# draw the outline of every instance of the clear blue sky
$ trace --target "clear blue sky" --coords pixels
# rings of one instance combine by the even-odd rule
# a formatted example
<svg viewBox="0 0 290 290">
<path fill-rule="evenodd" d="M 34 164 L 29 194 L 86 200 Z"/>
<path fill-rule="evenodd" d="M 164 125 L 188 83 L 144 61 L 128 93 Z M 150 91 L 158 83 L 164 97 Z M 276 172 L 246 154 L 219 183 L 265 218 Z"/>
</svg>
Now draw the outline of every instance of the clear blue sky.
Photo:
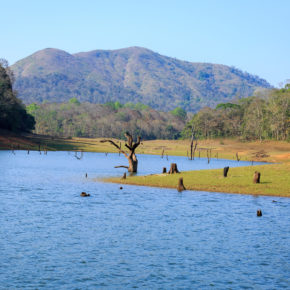
<svg viewBox="0 0 290 290">
<path fill-rule="evenodd" d="M 193 62 L 205 62 L 218 63 L 233 66 L 266 79 L 273 85 L 277 86 L 280 82 L 290 79 L 290 0 L 174 0 L 101 0 L 0 0 L 1 13 L 0 36 L 1 34 L 0 57 L 7 59 L 11 64 L 39 50 L 49 47 L 57 48 L 73 53 L 98 49 L 115 49 L 133 46 L 140 46 L 148 48 L 161 54 Z"/>
</svg>

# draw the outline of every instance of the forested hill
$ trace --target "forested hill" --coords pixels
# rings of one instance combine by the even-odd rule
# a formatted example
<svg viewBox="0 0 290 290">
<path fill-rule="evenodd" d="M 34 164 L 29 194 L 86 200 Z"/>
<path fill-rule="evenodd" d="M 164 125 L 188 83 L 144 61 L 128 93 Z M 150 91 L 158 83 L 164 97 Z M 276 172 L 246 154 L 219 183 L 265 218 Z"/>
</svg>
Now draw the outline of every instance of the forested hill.
<svg viewBox="0 0 290 290">
<path fill-rule="evenodd" d="M 40 103 L 44 101 L 53 102 L 66 102 L 74 96 L 81 102 L 104 103 L 111 101 L 142 103 L 158 110 L 169 111 L 179 106 L 188 111 L 196 111 L 205 106 L 215 107 L 218 103 L 227 102 L 237 97 L 246 97 L 252 95 L 256 89 L 269 88 L 270 84 L 266 81 L 256 76 L 251 75 L 233 67 L 217 64 L 187 62 L 164 56 L 147 49 L 138 47 L 132 47 L 118 50 L 98 50 L 74 54 L 70 54 L 64 51 L 50 48 L 39 51 L 19 61 L 12 66 L 16 79 L 14 88 L 18 91 L 19 97 L 27 104 L 34 102 Z"/>
<path fill-rule="evenodd" d="M 25 107 L 21 102 L 16 96 L 16 93 L 12 89 L 13 75 L 7 66 L 8 64 L 6 60 L 0 58 L 0 129 L 5 129 L 5 130 L 21 132 L 22 131 L 31 131 L 34 127 L 35 121 L 33 117 L 27 113 Z"/>
</svg>

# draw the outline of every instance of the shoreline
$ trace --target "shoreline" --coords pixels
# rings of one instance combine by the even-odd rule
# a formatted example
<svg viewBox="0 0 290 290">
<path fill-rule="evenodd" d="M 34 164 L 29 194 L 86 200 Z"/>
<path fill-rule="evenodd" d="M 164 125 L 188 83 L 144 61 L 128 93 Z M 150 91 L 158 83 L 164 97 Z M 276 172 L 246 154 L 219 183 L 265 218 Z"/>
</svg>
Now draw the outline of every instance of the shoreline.
<svg viewBox="0 0 290 290">
<path fill-rule="evenodd" d="M 279 164 L 254 165 L 254 169 L 252 166 L 245 166 L 230 168 L 228 177 L 224 178 L 222 175 L 222 169 L 208 169 L 189 171 L 185 171 L 178 174 L 157 174 L 141 176 L 128 176 L 125 180 L 118 177 L 103 178 L 99 181 L 126 185 L 144 186 L 164 188 L 175 189 L 177 190 L 178 179 L 182 177 L 186 190 L 222 193 L 231 194 L 243 194 L 257 196 L 290 197 L 290 178 L 287 174 L 290 170 L 290 165 L 281 163 Z M 256 171 L 261 172 L 261 183 L 257 184 L 253 184 L 253 173 Z"/>
<path fill-rule="evenodd" d="M 257 197 L 261 196 L 274 197 L 290 198 L 290 195 L 272 195 L 260 193 L 260 194 L 243 193 L 237 192 L 226 192 L 210 190 L 203 190 L 199 189 L 187 188 L 187 189 L 183 191 L 203 192 L 207 192 L 221 194 L 243 195 L 245 195 Z M 101 178 L 103 179 L 95 179 L 97 180 L 104 183 L 120 184 L 124 185 L 133 186 L 137 186 L 148 187 L 159 188 L 176 190 L 177 192 L 177 188 L 175 187 L 167 187 L 159 185 L 148 185 L 136 184 L 132 182 L 128 183 L 121 183 L 113 181 L 107 181 L 106 178 Z"/>
<path fill-rule="evenodd" d="M 171 175 L 165 174 L 129 177 L 125 180 L 118 178 L 105 178 L 101 181 L 144 186 L 149 186 L 165 188 L 177 188 L 178 177 L 183 177 L 185 187 L 189 190 L 215 192 L 237 194 L 243 194 L 273 196 L 290 197 L 290 143 L 286 141 L 276 141 L 270 140 L 261 142 L 257 141 L 246 142 L 236 139 L 209 139 L 205 140 L 199 140 L 195 158 L 207 158 L 206 151 L 211 150 L 211 159 L 217 159 L 236 160 L 237 154 L 241 161 L 265 162 L 269 164 L 262 165 L 253 165 L 230 168 L 229 173 L 227 178 L 221 178 L 222 174 L 222 169 L 208 169 L 189 171 Z M 39 151 L 39 146 L 42 151 L 75 151 L 107 153 L 118 153 L 118 150 L 107 143 L 101 143 L 101 138 L 96 139 L 82 138 L 60 138 L 48 136 L 42 136 L 30 134 L 20 135 L 6 131 L 0 130 L 0 150 L 28 150 Z M 142 154 L 155 155 L 159 156 L 164 153 L 164 159 L 167 156 L 187 156 L 189 151 L 190 144 L 190 140 L 144 140 L 136 151 L 137 155 Z M 252 179 L 255 170 L 261 171 L 261 183 L 254 185 Z M 122 143 L 122 148 L 126 148 L 124 140 L 110 139 Z"/>
</svg>

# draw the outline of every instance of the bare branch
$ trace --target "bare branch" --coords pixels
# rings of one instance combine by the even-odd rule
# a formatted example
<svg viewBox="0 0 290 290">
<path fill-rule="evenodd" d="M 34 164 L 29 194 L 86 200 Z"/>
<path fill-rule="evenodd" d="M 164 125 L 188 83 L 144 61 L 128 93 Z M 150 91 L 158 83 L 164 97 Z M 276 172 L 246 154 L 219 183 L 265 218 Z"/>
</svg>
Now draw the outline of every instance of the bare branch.
<svg viewBox="0 0 290 290">
<path fill-rule="evenodd" d="M 138 136 L 136 144 L 135 142 L 131 149 L 130 156 L 131 157 L 135 155 L 135 150 L 141 143 L 141 138 L 142 137 Z"/>
<path fill-rule="evenodd" d="M 108 142 L 112 144 L 114 146 L 122 153 L 126 156 L 126 159 L 128 157 L 127 153 L 121 149 L 121 147 L 114 142 L 115 141 L 109 140 L 104 139 L 104 140 L 99 141 L 102 143 Z"/>
<path fill-rule="evenodd" d="M 124 168 L 128 169 L 129 167 L 130 166 L 119 165 L 121 166 L 116 166 L 113 168 Z"/>
<path fill-rule="evenodd" d="M 128 132 L 127 132 L 124 134 L 127 139 L 128 145 L 128 146 L 125 146 L 128 147 L 129 146 L 131 148 L 129 148 L 131 151 L 133 140 L 133 139 L 132 135 Z"/>
<path fill-rule="evenodd" d="M 125 144 L 125 148 L 126 146 L 131 152 L 132 148 L 127 144 Z"/>
</svg>

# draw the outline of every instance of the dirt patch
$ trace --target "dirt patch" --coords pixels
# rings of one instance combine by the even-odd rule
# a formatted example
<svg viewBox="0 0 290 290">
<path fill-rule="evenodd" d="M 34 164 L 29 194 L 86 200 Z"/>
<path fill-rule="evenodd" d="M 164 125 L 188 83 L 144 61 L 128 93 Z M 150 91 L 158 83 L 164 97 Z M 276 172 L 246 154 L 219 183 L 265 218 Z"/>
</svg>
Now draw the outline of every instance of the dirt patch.
<svg viewBox="0 0 290 290">
<path fill-rule="evenodd" d="M 258 159 L 262 158 L 266 158 L 271 156 L 269 155 L 268 155 L 266 151 L 262 150 L 257 152 L 252 153 L 252 156 L 256 158 L 260 158 Z"/>
<path fill-rule="evenodd" d="M 290 153 L 285 153 L 287 154 L 280 154 L 275 156 L 275 157 L 280 159 L 289 160 L 290 158 Z"/>
</svg>

